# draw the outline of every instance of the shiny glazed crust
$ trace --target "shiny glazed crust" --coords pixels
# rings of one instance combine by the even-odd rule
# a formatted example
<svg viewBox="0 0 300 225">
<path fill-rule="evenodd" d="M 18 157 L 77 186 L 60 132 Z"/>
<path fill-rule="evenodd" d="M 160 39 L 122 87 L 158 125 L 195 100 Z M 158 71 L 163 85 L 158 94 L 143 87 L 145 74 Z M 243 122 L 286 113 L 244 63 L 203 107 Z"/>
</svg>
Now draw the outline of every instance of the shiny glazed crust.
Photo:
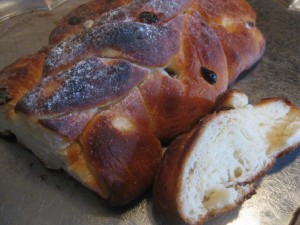
<svg viewBox="0 0 300 225">
<path fill-rule="evenodd" d="M 60 135 L 72 144 L 66 150 L 65 169 L 87 186 L 96 191 L 113 205 L 125 204 L 136 198 L 151 185 L 155 168 L 161 157 L 161 149 L 160 142 L 168 142 L 181 133 L 190 129 L 198 119 L 210 112 L 213 108 L 216 97 L 227 89 L 228 84 L 234 81 L 238 74 L 249 67 L 261 57 L 265 44 L 263 36 L 255 26 L 255 12 L 244 0 L 216 1 L 187 0 L 165 1 L 152 0 L 144 1 L 122 0 L 106 1 L 94 1 L 80 6 L 64 17 L 51 34 L 49 38 L 50 46 L 34 55 L 23 58 L 1 71 L 0 76 L 2 94 L 7 96 L 4 106 L 14 113 L 26 115 L 33 122 Z M 20 82 L 10 82 L 16 80 L 21 82 L 22 76 L 13 76 L 17 73 L 24 73 L 27 81 L 22 83 L 22 94 L 14 94 Z"/>
</svg>

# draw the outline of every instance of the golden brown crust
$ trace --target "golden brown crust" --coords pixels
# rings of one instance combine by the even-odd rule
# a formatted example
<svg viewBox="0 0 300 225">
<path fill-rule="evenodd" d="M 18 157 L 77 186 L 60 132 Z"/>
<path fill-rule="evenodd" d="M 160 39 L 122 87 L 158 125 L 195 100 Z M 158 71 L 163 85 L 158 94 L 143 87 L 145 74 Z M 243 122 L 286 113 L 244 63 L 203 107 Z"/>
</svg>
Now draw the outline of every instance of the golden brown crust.
<svg viewBox="0 0 300 225">
<path fill-rule="evenodd" d="M 218 96 L 215 103 L 215 107 L 214 111 L 218 112 L 224 110 L 234 109 L 234 108 L 243 106 L 248 104 L 248 96 L 246 96 L 246 94 L 239 90 L 235 89 L 231 89 L 224 92 Z"/>
<path fill-rule="evenodd" d="M 139 88 L 143 97 L 144 103 L 150 116 L 152 125 L 152 129 L 154 133 L 160 140 L 167 141 L 171 138 L 189 129 L 195 122 L 200 117 L 210 112 L 214 105 L 214 101 L 206 98 L 198 97 L 196 93 L 193 93 L 193 90 L 188 88 L 188 86 L 184 86 L 180 81 L 167 76 L 162 76 L 158 74 L 149 77 Z"/>
<path fill-rule="evenodd" d="M 151 186 L 155 170 L 161 158 L 162 150 L 158 140 L 152 133 L 149 124 L 149 118 L 141 103 L 141 98 L 137 89 L 126 98 L 109 109 L 98 114 L 94 118 L 85 129 L 80 139 L 83 147 L 83 152 L 91 170 L 96 176 L 96 180 L 100 178 L 102 182 L 104 181 L 109 190 L 108 202 L 112 205 L 122 205 L 128 203 L 142 194 L 145 190 Z M 133 97 L 136 101 L 131 101 Z"/>
<path fill-rule="evenodd" d="M 45 58 L 48 52 L 48 48 L 43 48 L 35 54 L 26 56 L 19 59 L 12 64 L 4 68 L 0 73 L 0 88 L 5 90 L 6 95 L 8 95 L 10 99 L 9 105 L 13 108 L 17 103 L 26 93 L 37 85 L 42 76 L 42 71 L 44 63 Z"/>
<path fill-rule="evenodd" d="M 108 22 L 117 21 L 122 21 L 127 20 L 143 22 L 141 18 L 141 13 L 146 12 L 151 12 L 158 16 L 158 24 L 162 24 L 181 13 L 185 13 L 191 9 L 195 9 L 202 14 L 209 26 L 213 28 L 222 44 L 227 58 L 229 77 L 229 83 L 233 82 L 241 72 L 253 65 L 261 56 L 265 47 L 265 42 L 262 34 L 255 26 L 256 20 L 256 16 L 255 12 L 246 1 L 236 0 L 232 0 L 220 1 L 216 0 L 204 1 L 206 0 L 190 1 L 184 1 L 176 2 L 171 7 L 169 2 L 156 2 L 153 4 L 151 0 L 147 2 L 135 1 L 130 2 L 112 1 L 117 2 L 111 5 L 108 2 L 102 3 L 95 1 L 82 6 L 78 9 L 74 10 L 70 15 L 63 19 L 61 24 L 57 26 L 66 28 L 66 23 L 67 19 L 78 15 L 79 18 L 84 18 L 80 21 L 86 21 L 87 19 L 97 19 L 96 24 L 100 25 Z M 98 18 L 95 18 L 91 12 L 84 16 L 81 16 L 82 13 L 88 12 L 93 8 L 99 8 L 102 13 L 119 6 L 126 3 L 130 3 L 123 9 L 122 7 L 115 10 L 113 14 L 104 14 Z M 76 34 L 78 26 L 82 32 L 84 26 L 81 24 L 75 26 L 72 31 L 72 26 L 67 29 Z M 87 15 L 92 15 L 89 17 Z"/>
<path fill-rule="evenodd" d="M 224 49 L 227 59 L 229 79 L 229 83 L 232 83 L 240 73 L 249 68 L 259 59 L 264 51 L 265 45 L 265 41 L 263 36 L 256 26 L 256 13 L 246 1 L 236 0 L 226 0 L 222 1 L 216 0 L 211 0 L 209 1 L 203 0 L 194 1 L 194 7 L 201 11 L 202 14 L 206 19 L 209 25 L 214 29 L 220 40 Z"/>
<path fill-rule="evenodd" d="M 166 216 L 170 219 L 176 221 L 183 221 L 179 213 L 178 209 L 178 205 L 176 197 L 177 193 L 179 192 L 180 186 L 178 182 L 178 178 L 181 174 L 182 167 L 186 159 L 186 155 L 190 148 L 192 144 L 191 140 L 198 131 L 194 129 L 189 132 L 182 135 L 175 139 L 168 148 L 161 161 L 159 166 L 156 171 L 154 184 L 153 189 L 153 203 L 156 209 L 161 213 Z"/>
<path fill-rule="evenodd" d="M 64 70 L 75 63 L 95 55 L 102 57 L 125 59 L 129 61 L 143 66 L 160 67 L 165 66 L 177 52 L 180 46 L 180 36 L 182 28 L 183 18 L 179 16 L 162 26 L 155 26 L 143 23 L 127 22 L 120 22 L 108 23 L 97 26 L 71 37 L 55 46 L 49 53 L 45 62 L 44 73 L 45 75 L 52 74 L 59 71 Z M 113 51 L 113 55 L 109 53 Z"/>
<path fill-rule="evenodd" d="M 248 3 L 247 1 L 235 0 L 226 0 L 222 1 L 212 0 L 207 1 L 203 0 L 198 0 L 193 2 L 195 3 L 193 4 L 200 6 L 203 13 L 207 17 L 211 19 L 212 23 L 220 23 L 220 22 L 224 17 L 233 19 L 236 21 L 250 21 L 255 22 L 256 18 L 256 13 Z"/>
<path fill-rule="evenodd" d="M 108 193 L 105 186 L 103 185 L 99 185 L 94 176 L 90 170 L 84 157 L 82 153 L 82 147 L 79 142 L 75 142 L 69 146 L 67 152 L 66 168 L 70 174 L 74 173 L 74 177 L 79 177 L 80 182 L 94 191 L 104 198 L 107 197 L 107 193 Z"/>
<path fill-rule="evenodd" d="M 62 19 L 55 29 L 51 32 L 49 40 L 50 44 L 56 44 L 72 35 L 80 32 L 86 29 L 85 23 L 92 20 L 94 24 L 99 25 L 111 22 L 123 21 L 128 20 L 136 22 L 150 22 L 145 14 L 141 13 L 155 13 L 158 17 L 157 24 L 163 24 L 185 11 L 190 5 L 192 1 L 191 0 L 171 1 L 173 2 L 165 1 L 146 1 L 126 0 L 108 1 L 110 0 L 101 1 L 97 0 L 81 5 Z M 126 7 L 119 7 L 124 6 Z"/>
<path fill-rule="evenodd" d="M 194 91 L 199 91 L 196 95 L 200 95 L 200 92 L 207 91 L 204 95 L 206 98 L 215 100 L 216 96 L 216 93 L 220 93 L 226 90 L 228 84 L 227 61 L 222 46 L 218 37 L 200 13 L 195 10 L 192 7 L 185 15 L 185 27 L 184 32 L 185 34 L 182 45 L 185 62 L 182 66 L 181 72 L 183 77 L 179 77 L 183 82 L 183 83 L 188 85 Z M 208 70 L 216 75 L 216 80 L 208 79 L 206 72 Z"/>
<path fill-rule="evenodd" d="M 298 109 L 299 107 L 290 102 L 288 99 L 280 97 L 274 97 L 272 98 L 267 98 L 263 99 L 256 104 L 256 106 L 261 106 L 274 102 L 282 102 L 288 105 L 293 108 Z"/>
<path fill-rule="evenodd" d="M 68 170 L 82 175 L 91 174 L 83 183 L 97 191 L 112 204 L 124 204 L 134 199 L 151 185 L 154 170 L 161 156 L 161 147 L 159 141 L 169 141 L 195 124 L 197 120 L 212 110 L 217 96 L 227 89 L 228 83 L 236 78 L 236 75 L 254 63 L 262 54 L 264 43 L 263 38 L 259 31 L 252 26 L 255 22 L 255 12 L 242 0 L 221 1 L 183 0 L 166 1 L 152 0 L 145 1 L 133 0 L 101 1 L 97 0 L 81 6 L 63 18 L 51 34 L 49 40 L 54 46 L 31 57 L 21 59 L 1 72 L 0 83 L 7 86 L 0 90 L 4 104 L 13 98 L 11 111 L 24 114 L 43 126 L 79 144 L 80 151 L 69 150 L 69 154 L 75 156 L 78 152 L 78 157 L 71 157 L 74 161 Z M 230 24 L 222 24 L 227 16 L 230 20 Z M 247 43 L 252 49 L 246 52 L 244 48 Z M 4 74 L 21 74 L 18 78 Z"/>
<path fill-rule="evenodd" d="M 136 66 L 124 60 L 102 59 L 95 57 L 80 62 L 76 64 L 67 71 L 54 75 L 44 76 L 39 85 L 32 89 L 17 105 L 15 109 L 30 116 L 39 116 L 50 115 L 60 113 L 70 113 L 70 112 L 83 110 L 98 106 L 105 106 L 110 104 L 126 94 L 134 87 L 142 82 L 148 76 L 148 69 Z"/>
<path fill-rule="evenodd" d="M 144 101 L 152 119 L 152 125 L 155 135 L 162 140 L 167 140 L 189 129 L 198 119 L 212 110 L 216 96 L 227 88 L 227 69 L 226 58 L 219 40 L 212 30 L 202 18 L 201 15 L 193 10 L 189 10 L 185 15 L 184 35 L 181 48 L 172 60 L 169 66 L 167 67 L 166 72 L 173 72 L 167 76 L 161 76 L 158 72 L 150 77 L 141 85 L 140 90 L 143 96 Z M 207 68 L 215 73 L 217 77 L 216 82 L 210 84 L 201 72 L 201 68 Z M 200 44 L 206 42 L 210 44 Z"/>
<path fill-rule="evenodd" d="M 82 31 L 85 29 L 85 22 L 89 20 L 94 20 L 98 18 L 102 14 L 109 11 L 114 9 L 120 6 L 128 3 L 133 0 L 113 0 L 115 1 L 107 0 L 103 1 L 95 0 L 88 3 L 79 6 L 74 10 L 64 17 L 54 29 L 51 33 L 49 37 L 49 44 L 52 45 L 56 44 L 72 35 Z"/>
<path fill-rule="evenodd" d="M 263 37 L 261 33 L 254 27 L 246 28 L 244 24 L 239 24 L 232 27 L 231 29 L 234 29 L 234 31 L 229 32 L 222 28 L 220 28 L 216 31 L 222 43 L 225 53 L 227 57 L 229 78 L 229 83 L 231 83 L 236 80 L 236 79 L 241 72 L 248 69 L 258 61 L 264 51 L 265 46 L 265 42 Z M 255 33 L 252 31 L 255 30 Z"/>
<path fill-rule="evenodd" d="M 95 113 L 90 111 L 84 112 L 86 111 L 82 111 L 80 112 L 74 112 L 57 117 L 40 119 L 38 121 L 41 125 L 62 135 L 69 138 L 70 140 L 74 140 L 79 136 L 86 125 L 93 117 Z"/>
</svg>

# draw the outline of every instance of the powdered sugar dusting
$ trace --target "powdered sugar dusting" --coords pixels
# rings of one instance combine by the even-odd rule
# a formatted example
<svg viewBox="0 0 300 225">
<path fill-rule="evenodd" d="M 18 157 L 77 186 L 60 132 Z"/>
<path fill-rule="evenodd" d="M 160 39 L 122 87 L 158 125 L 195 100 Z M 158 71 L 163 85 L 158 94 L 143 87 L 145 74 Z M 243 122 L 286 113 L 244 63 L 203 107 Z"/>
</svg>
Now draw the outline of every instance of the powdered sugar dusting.
<svg viewBox="0 0 300 225">
<path fill-rule="evenodd" d="M 42 79 L 40 85 L 31 91 L 19 104 L 22 111 L 30 114 L 41 115 L 51 113 L 62 113 L 71 112 L 74 110 L 79 110 L 109 104 L 128 92 L 135 86 L 142 82 L 150 70 L 135 66 L 124 60 L 115 60 L 101 59 L 94 57 L 87 60 L 82 61 L 78 63 L 73 67 L 67 71 L 56 76 L 48 76 Z"/>
<path fill-rule="evenodd" d="M 178 0 L 168 1 L 154 0 L 150 0 L 152 1 L 147 1 L 145 4 L 141 3 L 142 5 L 142 10 L 150 10 L 160 15 L 164 15 L 164 17 L 168 20 L 169 20 L 175 16 L 184 12 L 190 5 L 193 1 L 191 0 Z"/>
<path fill-rule="evenodd" d="M 103 52 L 108 48 L 121 52 L 121 58 L 124 58 L 132 62 L 148 66 L 161 66 L 167 63 L 170 59 L 178 50 L 180 45 L 179 40 L 179 32 L 182 26 L 174 27 L 169 23 L 164 26 L 158 27 L 146 24 L 130 22 L 115 22 L 100 26 L 96 26 L 76 36 L 72 36 L 72 37 L 54 47 L 46 59 L 44 74 L 48 74 L 56 70 L 74 63 L 92 55 L 99 55 L 104 57 Z"/>
<path fill-rule="evenodd" d="M 80 135 L 82 131 L 88 122 L 89 121 L 90 121 L 97 111 L 96 109 L 90 109 L 92 110 L 81 111 L 77 111 L 66 114 L 58 117 L 52 118 L 43 119 L 39 120 L 39 123 L 43 125 L 45 127 L 74 140 Z"/>
<path fill-rule="evenodd" d="M 105 13 L 97 20 L 96 24 L 99 25 L 119 21 L 127 22 L 125 21 L 140 21 L 139 15 L 143 12 L 151 12 L 155 14 L 159 15 L 160 24 L 164 23 L 168 21 L 178 15 L 184 12 L 190 5 L 194 1 L 190 0 L 176 0 L 170 1 L 152 0 L 144 1 L 136 0 L 131 2 L 131 3 Z"/>
</svg>

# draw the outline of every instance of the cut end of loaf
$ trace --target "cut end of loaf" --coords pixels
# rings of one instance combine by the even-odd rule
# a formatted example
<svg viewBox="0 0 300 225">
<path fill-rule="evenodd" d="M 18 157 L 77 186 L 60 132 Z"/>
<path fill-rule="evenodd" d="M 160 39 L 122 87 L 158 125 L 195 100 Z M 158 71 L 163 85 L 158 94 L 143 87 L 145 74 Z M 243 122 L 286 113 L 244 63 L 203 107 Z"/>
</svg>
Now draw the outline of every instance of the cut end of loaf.
<svg viewBox="0 0 300 225">
<path fill-rule="evenodd" d="M 46 167 L 52 169 L 59 169 L 63 167 L 63 158 L 65 154 L 65 149 L 70 143 L 69 139 L 50 130 L 44 127 L 37 123 L 34 119 L 28 118 L 24 115 L 20 113 L 18 114 L 9 114 L 9 107 L 0 106 L 0 134 L 8 131 L 13 133 L 17 138 L 18 142 L 22 144 L 33 151 L 41 160 Z"/>
<path fill-rule="evenodd" d="M 176 149 L 176 146 L 172 146 L 171 150 L 181 154 L 181 158 L 183 163 L 180 167 L 176 183 L 177 187 L 176 196 L 177 212 L 184 221 L 190 224 L 200 224 L 210 216 L 216 215 L 230 210 L 236 207 L 255 192 L 254 187 L 254 181 L 265 173 L 274 163 L 277 157 L 286 153 L 300 144 L 300 109 L 286 100 L 279 98 L 267 99 L 254 106 L 237 104 L 237 108 L 219 112 L 204 118 L 198 126 L 193 130 L 194 134 L 185 141 L 185 146 L 190 146 L 186 150 Z M 226 105 L 233 105 L 236 99 L 245 99 L 244 94 L 234 91 L 228 91 L 226 99 L 231 96 L 233 101 L 228 101 Z M 161 169 L 169 168 L 163 160 Z M 170 153 L 167 150 L 166 154 L 176 154 Z M 161 176 L 160 179 L 166 179 Z M 169 163 L 172 161 L 168 159 Z"/>
<path fill-rule="evenodd" d="M 248 184 L 261 174 L 265 172 L 268 167 L 273 164 L 275 158 L 285 150 L 296 144 L 300 139 L 300 113 L 298 108 L 297 112 L 283 100 L 278 99 L 273 101 L 267 101 L 254 107 L 249 105 L 215 115 L 209 121 L 204 128 L 205 132 L 201 132 L 186 163 L 181 180 L 182 188 L 180 196 L 178 200 L 182 205 L 183 215 L 195 222 L 209 214 L 217 213 L 225 208 L 230 208 L 243 200 L 245 196 L 252 192 L 251 185 Z"/>
</svg>

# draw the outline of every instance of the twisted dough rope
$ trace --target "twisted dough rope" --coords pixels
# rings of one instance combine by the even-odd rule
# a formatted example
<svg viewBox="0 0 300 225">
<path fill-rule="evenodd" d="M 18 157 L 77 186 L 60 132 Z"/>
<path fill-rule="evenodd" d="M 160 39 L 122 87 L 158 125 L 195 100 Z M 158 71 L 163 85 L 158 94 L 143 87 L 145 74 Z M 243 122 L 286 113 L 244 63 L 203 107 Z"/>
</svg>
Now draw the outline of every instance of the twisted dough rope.
<svg viewBox="0 0 300 225">
<path fill-rule="evenodd" d="M 81 6 L 62 20 L 61 24 L 51 33 L 50 43 L 57 44 L 42 50 L 34 56 L 21 59 L 1 72 L 1 85 L 11 98 L 9 114 L 24 114 L 32 121 L 63 136 L 68 142 L 63 158 L 63 168 L 84 184 L 98 193 L 114 205 L 126 204 L 140 195 L 151 185 L 154 171 L 161 158 L 161 147 L 159 141 L 167 141 L 191 127 L 198 119 L 212 110 L 216 97 L 226 89 L 229 83 L 233 81 L 240 72 L 248 68 L 259 59 L 264 49 L 264 38 L 255 25 L 255 13 L 246 2 L 233 0 L 229 1 L 113 1 L 114 3 L 95 1 Z M 74 13 L 81 13 L 76 20 Z M 97 10 L 104 14 L 96 16 Z M 58 164 L 51 167 L 56 168 L 62 166 Z M 21 87 L 20 91 L 16 91 L 16 86 Z M 24 80 L 31 84 L 25 86 Z"/>
</svg>

